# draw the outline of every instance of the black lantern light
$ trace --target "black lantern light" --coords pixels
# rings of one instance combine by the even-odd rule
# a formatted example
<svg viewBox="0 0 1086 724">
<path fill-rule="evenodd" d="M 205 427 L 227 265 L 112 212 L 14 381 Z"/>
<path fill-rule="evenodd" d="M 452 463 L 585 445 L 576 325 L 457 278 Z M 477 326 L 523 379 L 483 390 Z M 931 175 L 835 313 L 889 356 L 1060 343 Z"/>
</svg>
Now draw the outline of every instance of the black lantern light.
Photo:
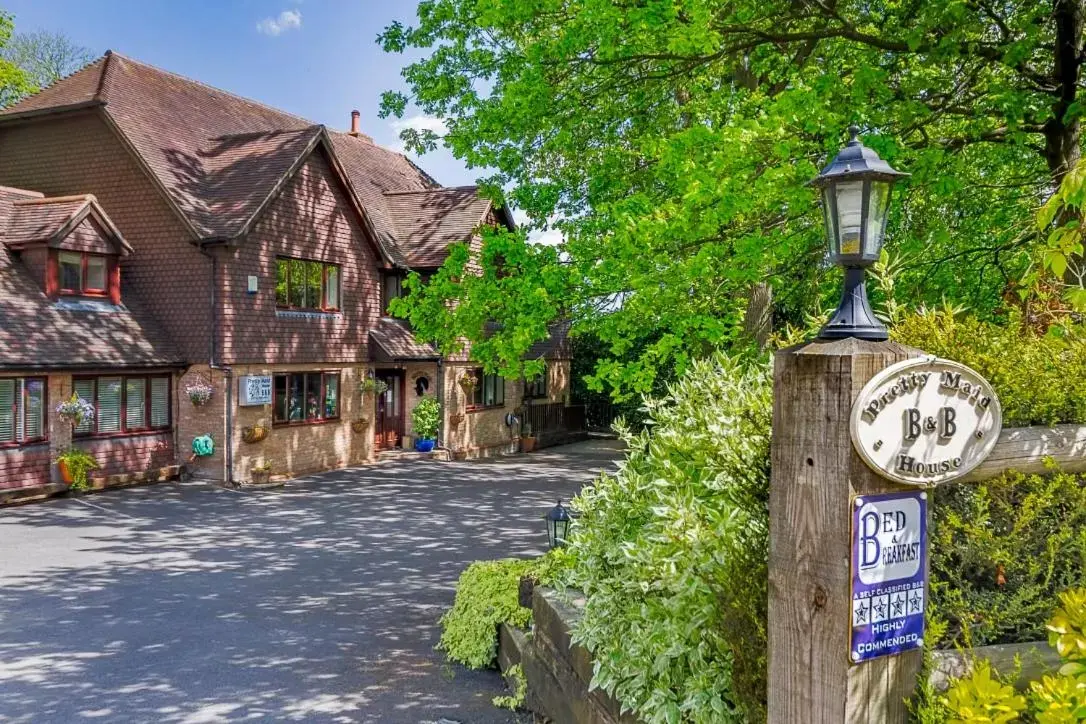
<svg viewBox="0 0 1086 724">
<path fill-rule="evenodd" d="M 860 128 L 854 125 L 849 128 L 850 142 L 810 183 L 821 189 L 823 209 L 831 260 L 845 269 L 845 287 L 836 312 L 819 333 L 819 339 L 840 339 L 850 337 L 879 341 L 888 339 L 888 331 L 873 313 L 867 297 L 864 269 L 879 259 L 887 220 L 892 188 L 898 179 L 910 175 L 895 170 L 872 150 L 862 145 L 859 139 Z"/>
<path fill-rule="evenodd" d="M 545 517 L 549 544 L 552 549 L 559 546 L 565 545 L 572 519 L 570 512 L 562 504 L 561 499 L 559 499 L 555 507 L 548 512 Z"/>
</svg>

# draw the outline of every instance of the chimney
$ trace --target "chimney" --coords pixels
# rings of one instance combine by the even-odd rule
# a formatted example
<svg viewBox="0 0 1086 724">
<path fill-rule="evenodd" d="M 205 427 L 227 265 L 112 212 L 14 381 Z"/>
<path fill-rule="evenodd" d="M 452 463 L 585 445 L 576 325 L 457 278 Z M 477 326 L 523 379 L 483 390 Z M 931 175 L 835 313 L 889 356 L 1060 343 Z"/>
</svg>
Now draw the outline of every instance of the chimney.
<svg viewBox="0 0 1086 724">
<path fill-rule="evenodd" d="M 351 126 L 350 135 L 358 137 L 360 134 L 360 130 L 359 126 L 360 122 L 360 111 L 356 110 L 351 110 Z"/>
</svg>

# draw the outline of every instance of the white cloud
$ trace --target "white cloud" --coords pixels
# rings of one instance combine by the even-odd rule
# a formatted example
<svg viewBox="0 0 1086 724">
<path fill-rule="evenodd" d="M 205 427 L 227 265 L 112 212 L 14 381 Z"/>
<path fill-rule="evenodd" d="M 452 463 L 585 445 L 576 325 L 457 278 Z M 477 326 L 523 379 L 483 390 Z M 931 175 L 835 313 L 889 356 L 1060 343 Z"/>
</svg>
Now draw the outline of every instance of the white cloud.
<svg viewBox="0 0 1086 724">
<path fill-rule="evenodd" d="M 284 10 L 276 17 L 269 17 L 264 19 L 257 23 L 256 28 L 258 32 L 274 37 L 288 30 L 300 28 L 302 24 L 302 16 L 300 12 L 296 10 Z"/>
<path fill-rule="evenodd" d="M 393 120 L 390 125 L 398 133 L 403 130 L 408 129 L 412 129 L 417 131 L 428 130 L 433 132 L 439 136 L 445 136 L 448 132 L 448 128 L 444 120 L 435 116 L 431 116 L 422 114 L 418 114 L 407 118 Z"/>
<path fill-rule="evenodd" d="M 564 239 L 561 231 L 557 229 L 552 228 L 545 231 L 533 231 L 528 234 L 528 241 L 538 244 L 550 246 L 558 246 Z"/>
</svg>

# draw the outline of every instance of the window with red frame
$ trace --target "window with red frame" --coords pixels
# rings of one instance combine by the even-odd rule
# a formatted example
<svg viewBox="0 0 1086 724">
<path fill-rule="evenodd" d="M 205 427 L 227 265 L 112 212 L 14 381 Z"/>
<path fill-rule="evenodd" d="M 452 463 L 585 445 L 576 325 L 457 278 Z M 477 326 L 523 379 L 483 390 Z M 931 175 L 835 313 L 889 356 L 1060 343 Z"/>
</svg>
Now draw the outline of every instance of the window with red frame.
<svg viewBox="0 0 1086 724">
<path fill-rule="evenodd" d="M 339 418 L 339 400 L 340 376 L 338 372 L 300 372 L 275 375 L 273 387 L 273 423 L 279 425 L 314 423 Z"/>
<path fill-rule="evenodd" d="M 111 258 L 105 255 L 61 250 L 56 253 L 58 292 L 66 295 L 109 296 Z"/>
<path fill-rule="evenodd" d="M 73 430 L 75 435 L 110 435 L 161 430 L 170 428 L 170 379 L 169 375 L 145 376 L 123 376 L 118 375 L 73 379 L 73 391 L 81 398 L 94 404 L 96 412 L 93 420 L 85 421 Z"/>
<path fill-rule="evenodd" d="M 16 445 L 42 441 L 47 438 L 46 411 L 46 378 L 0 378 L 0 446 Z"/>
<path fill-rule="evenodd" d="M 340 307 L 340 265 L 317 261 L 280 257 L 276 259 L 276 306 L 283 309 L 321 311 L 337 311 Z"/>
</svg>

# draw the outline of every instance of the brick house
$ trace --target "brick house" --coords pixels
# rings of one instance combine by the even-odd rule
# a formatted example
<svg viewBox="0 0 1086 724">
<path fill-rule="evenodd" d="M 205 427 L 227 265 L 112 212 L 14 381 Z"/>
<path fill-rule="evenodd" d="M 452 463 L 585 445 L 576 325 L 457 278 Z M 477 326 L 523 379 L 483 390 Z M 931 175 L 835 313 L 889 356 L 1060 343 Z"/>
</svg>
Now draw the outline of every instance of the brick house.
<svg viewBox="0 0 1086 724">
<path fill-rule="evenodd" d="M 421 397 L 434 394 L 444 407 L 440 444 L 460 457 L 514 450 L 519 429 L 506 418 L 528 400 L 539 427 L 576 425 L 577 413 L 567 411 L 570 357 L 563 327 L 531 352 L 548 363 L 545 378 L 528 382 L 481 375 L 477 389 L 468 391 L 456 381 L 476 369 L 469 352 L 447 359 L 384 311 L 409 271 L 429 272 L 440 266 L 452 243 L 477 243 L 482 224 L 512 224 L 511 216 L 469 187 L 443 188 L 404 156 L 380 147 L 359 131 L 356 111 L 350 132 L 340 132 L 109 52 L 87 67 L 0 113 L 0 489 L 2 491 L 57 483 L 49 458 L 69 443 L 93 452 L 107 475 L 128 475 L 187 463 L 195 473 L 219 480 L 247 482 L 255 465 L 268 463 L 275 475 L 288 476 L 368 462 L 411 435 L 410 412 Z M 74 431 L 51 411 L 74 392 L 99 407 L 98 420 Z M 192 439 L 207 434 L 216 443 L 213 455 L 190 459 Z M 208 403 L 195 406 L 184 391 L 198 381 L 214 390 Z M 380 396 L 362 389 L 371 377 L 388 385 Z"/>
</svg>

